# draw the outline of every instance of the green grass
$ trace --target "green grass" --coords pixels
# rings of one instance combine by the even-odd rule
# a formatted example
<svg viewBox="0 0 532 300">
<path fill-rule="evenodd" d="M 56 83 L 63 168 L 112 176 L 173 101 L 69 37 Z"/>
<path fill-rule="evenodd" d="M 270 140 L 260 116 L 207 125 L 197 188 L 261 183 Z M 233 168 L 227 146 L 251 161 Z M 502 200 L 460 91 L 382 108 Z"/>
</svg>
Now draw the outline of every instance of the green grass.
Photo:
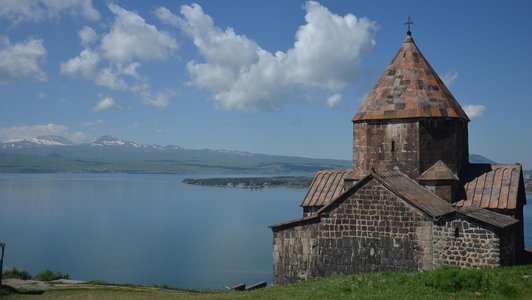
<svg viewBox="0 0 532 300">
<path fill-rule="evenodd" d="M 3 272 L 2 277 L 5 278 L 14 278 L 18 279 L 27 280 L 32 278 L 31 274 L 28 271 L 20 269 L 22 270 L 20 270 L 14 267 Z"/>
<path fill-rule="evenodd" d="M 14 267 L 3 272 L 2 278 L 13 278 L 25 280 L 30 280 L 30 279 L 42 281 L 51 281 L 61 279 L 69 279 L 70 277 L 68 273 L 59 272 L 55 272 L 48 269 L 45 270 L 33 277 L 28 271 L 24 270 L 20 270 Z"/>
<path fill-rule="evenodd" d="M 46 269 L 46 270 L 38 274 L 34 277 L 35 280 L 44 281 L 51 281 L 61 279 L 69 279 L 70 277 L 68 273 L 56 272 Z"/>
<path fill-rule="evenodd" d="M 67 288 L 47 291 L 41 295 L 28 295 L 11 294 L 4 299 L 163 299 L 306 299 L 461 299 L 532 299 L 532 265 L 484 270 L 462 270 L 451 267 L 445 267 L 433 272 L 396 272 L 374 273 L 345 276 L 337 276 L 305 280 L 291 285 L 270 287 L 260 290 L 247 292 L 203 291 L 171 289 L 156 287 L 147 287 L 128 285 L 117 286 L 99 282 L 99 285 L 88 285 L 84 288 Z"/>
</svg>

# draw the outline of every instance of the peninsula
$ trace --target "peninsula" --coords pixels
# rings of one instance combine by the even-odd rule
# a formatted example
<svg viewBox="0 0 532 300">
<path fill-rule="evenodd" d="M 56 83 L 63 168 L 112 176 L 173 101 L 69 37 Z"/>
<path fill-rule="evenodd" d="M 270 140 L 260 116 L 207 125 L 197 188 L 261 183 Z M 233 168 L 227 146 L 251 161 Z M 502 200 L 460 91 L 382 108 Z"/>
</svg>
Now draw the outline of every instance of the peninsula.
<svg viewBox="0 0 532 300">
<path fill-rule="evenodd" d="M 183 183 L 196 185 L 209 186 L 227 187 L 250 188 L 280 187 L 307 188 L 310 184 L 312 180 L 312 177 L 297 176 L 278 176 L 274 177 L 253 177 L 231 178 L 216 178 L 196 179 L 188 178 L 183 180 Z"/>
</svg>

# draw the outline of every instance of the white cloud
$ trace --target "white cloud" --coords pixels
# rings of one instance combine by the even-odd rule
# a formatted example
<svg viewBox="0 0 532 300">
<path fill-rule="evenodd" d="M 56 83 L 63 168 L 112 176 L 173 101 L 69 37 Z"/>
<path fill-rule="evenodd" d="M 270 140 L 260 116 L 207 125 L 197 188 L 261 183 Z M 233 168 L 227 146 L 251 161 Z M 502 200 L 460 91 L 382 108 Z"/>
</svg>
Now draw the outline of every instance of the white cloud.
<svg viewBox="0 0 532 300">
<path fill-rule="evenodd" d="M 486 106 L 484 105 L 464 105 L 463 108 L 465 112 L 472 121 L 481 117 L 486 108 Z"/>
<path fill-rule="evenodd" d="M 60 73 L 65 74 L 72 76 L 78 75 L 85 79 L 96 79 L 95 75 L 98 73 L 97 68 L 100 59 L 98 54 L 89 49 L 84 49 L 80 54 L 80 55 L 60 64 Z"/>
<path fill-rule="evenodd" d="M 128 86 L 126 82 L 119 76 L 122 75 L 111 67 L 103 68 L 94 79 L 95 83 L 102 86 L 107 87 L 113 90 L 126 90 Z"/>
<path fill-rule="evenodd" d="M 125 67 L 121 67 L 120 65 L 98 69 L 98 65 L 101 60 L 99 54 L 90 49 L 84 49 L 78 56 L 60 64 L 60 73 L 72 76 L 79 76 L 82 78 L 93 81 L 97 84 L 113 90 L 127 90 L 128 85 L 121 77 L 122 74 L 132 76 L 140 76 L 136 72 L 137 64 L 131 64 Z"/>
<path fill-rule="evenodd" d="M 177 41 L 169 34 L 163 31 L 159 31 L 154 25 L 147 24 L 143 18 L 114 4 L 110 4 L 109 9 L 116 16 L 110 32 L 106 34 L 102 37 L 101 49 L 104 56 L 111 61 L 116 62 L 127 62 L 134 59 L 147 60 L 164 60 L 178 48 Z"/>
<path fill-rule="evenodd" d="M 29 139 L 40 136 L 49 135 L 56 135 L 65 137 L 75 142 L 79 142 L 84 140 L 86 136 L 83 132 L 72 132 L 67 126 L 50 123 L 49 124 L 37 125 L 25 125 L 10 127 L 0 127 L 0 138 L 3 140 L 12 140 Z"/>
<path fill-rule="evenodd" d="M 98 34 L 92 28 L 88 26 L 84 26 L 81 30 L 78 31 L 78 35 L 81 41 L 82 45 L 86 47 L 96 41 L 98 37 Z"/>
<path fill-rule="evenodd" d="M 60 14 L 65 13 L 74 16 L 81 16 L 88 20 L 95 21 L 99 19 L 99 13 L 93 6 L 91 0 L 0 0 L 0 18 L 6 19 L 15 24 L 22 22 L 38 22 L 51 19 L 58 18 Z"/>
<path fill-rule="evenodd" d="M 93 109 L 96 112 L 100 112 L 108 110 L 114 107 L 118 107 L 117 103 L 115 101 L 112 97 L 106 96 L 107 97 L 103 97 L 96 105 Z"/>
<path fill-rule="evenodd" d="M 134 62 L 126 65 L 118 64 L 116 66 L 118 73 L 127 76 L 129 76 L 133 78 L 140 79 L 141 77 L 137 69 L 141 66 L 139 62 Z"/>
<path fill-rule="evenodd" d="M 454 71 L 449 71 L 441 78 L 444 83 L 447 87 L 450 87 L 458 77 L 458 72 Z"/>
<path fill-rule="evenodd" d="M 177 27 L 183 26 L 183 20 L 177 16 L 173 14 L 170 10 L 165 7 L 160 7 L 155 10 L 155 15 L 163 22 L 170 25 Z"/>
<path fill-rule="evenodd" d="M 37 98 L 39 99 L 43 99 L 47 97 L 46 93 L 42 92 L 40 92 L 37 94 Z"/>
<path fill-rule="evenodd" d="M 347 108 L 346 104 L 344 103 L 343 98 L 341 94 L 336 93 L 327 98 L 326 103 L 329 108 L 336 108 L 342 110 L 346 110 Z"/>
<path fill-rule="evenodd" d="M 0 84 L 5 84 L 32 77 L 40 81 L 45 81 L 47 78 L 45 73 L 41 68 L 41 64 L 47 53 L 45 48 L 41 39 L 31 38 L 24 42 L 12 44 L 7 36 L 0 35 Z"/>
<path fill-rule="evenodd" d="M 145 88 L 144 90 L 140 90 L 138 93 L 142 98 L 144 103 L 153 106 L 160 109 L 164 109 L 168 107 L 170 102 L 170 99 L 177 94 L 173 90 L 167 89 L 154 93 L 150 90 Z"/>
<path fill-rule="evenodd" d="M 140 126 L 141 125 L 137 122 L 135 122 L 129 126 L 130 128 L 135 129 L 139 128 Z"/>
<path fill-rule="evenodd" d="M 92 81 L 96 84 L 113 90 L 124 91 L 131 91 L 141 98 L 145 104 L 152 105 L 162 109 L 167 107 L 174 94 L 165 90 L 159 91 L 152 91 L 148 77 L 142 75 L 140 71 L 141 63 L 145 61 L 165 60 L 178 49 L 177 41 L 168 33 L 157 29 L 154 25 L 149 24 L 141 17 L 135 13 L 122 8 L 114 4 L 108 4 L 109 9 L 114 15 L 114 20 L 110 27 L 109 32 L 101 34 L 102 37 L 99 44 L 93 45 L 98 39 L 98 34 L 91 28 L 86 26 L 78 32 L 82 45 L 85 49 L 77 56 L 61 63 L 61 73 L 70 76 L 78 76 L 86 80 Z"/>
<path fill-rule="evenodd" d="M 157 8 L 156 14 L 162 22 L 178 27 L 190 36 L 205 62 L 190 61 L 187 65 L 187 69 L 195 85 L 213 90 L 215 103 L 224 109 L 235 110 L 254 110 L 258 109 L 275 110 L 283 106 L 292 88 L 319 88 L 337 92 L 359 79 L 363 70 L 359 60 L 375 46 L 373 35 L 376 29 L 375 23 L 365 18 L 358 18 L 351 14 L 342 17 L 334 14 L 316 2 L 310 1 L 305 4 L 306 14 L 305 18 L 306 24 L 299 27 L 293 47 L 284 52 L 271 53 L 263 49 L 254 41 L 243 35 L 237 35 L 231 27 L 223 30 L 215 25 L 211 17 L 203 12 L 202 8 L 196 4 L 181 6 L 181 16 L 174 15 L 167 8 Z"/>
<path fill-rule="evenodd" d="M 328 9 L 313 1 L 308 1 L 305 6 L 307 13 L 305 17 L 306 24 L 298 28 L 294 47 L 287 52 L 287 72 L 294 81 L 301 84 L 320 87 L 335 91 L 341 90 L 354 81 L 361 75 L 362 67 L 359 60 L 371 51 L 376 42 L 372 37 L 377 26 L 367 18 L 358 18 L 350 13 L 343 17 L 331 13 Z"/>
</svg>

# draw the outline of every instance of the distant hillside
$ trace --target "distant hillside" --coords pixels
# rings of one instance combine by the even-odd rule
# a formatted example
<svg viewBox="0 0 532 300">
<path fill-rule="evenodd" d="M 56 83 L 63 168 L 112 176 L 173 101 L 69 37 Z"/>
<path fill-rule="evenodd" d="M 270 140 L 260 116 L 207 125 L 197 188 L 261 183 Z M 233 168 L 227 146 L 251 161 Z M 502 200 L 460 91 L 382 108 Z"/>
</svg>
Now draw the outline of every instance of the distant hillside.
<svg viewBox="0 0 532 300">
<path fill-rule="evenodd" d="M 314 172 L 321 169 L 350 167 L 351 162 L 346 160 L 322 159 L 269 155 L 227 150 L 195 149 L 186 149 L 173 145 L 166 146 L 152 145 L 146 145 L 109 136 L 102 137 L 91 143 L 83 144 L 74 144 L 64 138 L 46 136 L 27 140 L 8 141 L 0 144 L 0 172 L 30 173 L 81 172 L 107 173 L 112 172 L 139 173 L 290 173 L 301 173 Z"/>
<path fill-rule="evenodd" d="M 113 172 L 136 173 L 252 173 L 275 174 L 300 173 L 312 173 L 322 169 L 349 168 L 352 163 L 348 160 L 320 159 L 260 154 L 228 150 L 196 149 L 187 149 L 174 145 L 163 146 L 157 145 L 146 145 L 109 136 L 104 136 L 91 143 L 81 144 L 75 144 L 64 137 L 56 136 L 42 136 L 26 140 L 14 140 L 0 143 L 0 172 L 29 173 L 78 172 L 107 173 Z M 492 161 L 480 155 L 471 154 L 470 162 L 483 163 Z"/>
<path fill-rule="evenodd" d="M 470 154 L 469 157 L 469 161 L 472 163 L 496 163 L 496 162 L 485 157 L 481 155 L 475 154 Z"/>
</svg>

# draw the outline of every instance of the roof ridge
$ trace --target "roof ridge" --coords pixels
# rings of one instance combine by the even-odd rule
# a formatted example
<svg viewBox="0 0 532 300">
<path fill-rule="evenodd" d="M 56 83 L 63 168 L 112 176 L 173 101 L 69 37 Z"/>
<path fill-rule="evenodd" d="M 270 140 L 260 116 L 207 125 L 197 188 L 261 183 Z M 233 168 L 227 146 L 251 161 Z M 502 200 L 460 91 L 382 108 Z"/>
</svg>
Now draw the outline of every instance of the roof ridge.
<svg viewBox="0 0 532 300">
<path fill-rule="evenodd" d="M 385 172 L 381 175 L 375 171 L 370 172 L 374 178 L 392 192 L 418 209 L 428 215 L 436 219 L 454 212 L 457 210 L 452 205 L 440 197 L 426 189 L 408 176 L 400 171 L 391 171 Z M 401 178 L 403 182 L 390 182 L 386 179 L 391 179 L 391 177 L 396 178 Z M 399 189 L 409 188 L 413 191 L 403 191 Z M 430 199 L 424 198 L 428 195 Z M 408 197 L 409 195 L 414 197 Z"/>
</svg>

